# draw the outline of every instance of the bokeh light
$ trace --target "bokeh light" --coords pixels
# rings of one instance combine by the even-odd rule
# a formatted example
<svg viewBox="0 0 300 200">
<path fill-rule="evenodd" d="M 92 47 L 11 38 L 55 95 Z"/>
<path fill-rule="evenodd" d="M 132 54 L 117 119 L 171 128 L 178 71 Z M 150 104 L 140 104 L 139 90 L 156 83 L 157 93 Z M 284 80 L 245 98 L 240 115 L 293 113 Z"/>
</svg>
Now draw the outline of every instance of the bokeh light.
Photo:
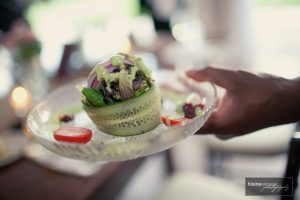
<svg viewBox="0 0 300 200">
<path fill-rule="evenodd" d="M 28 90 L 23 87 L 19 86 L 12 90 L 10 98 L 10 104 L 13 108 L 15 111 L 17 116 L 22 117 L 26 115 L 30 107 L 31 101 L 31 95 Z"/>
</svg>

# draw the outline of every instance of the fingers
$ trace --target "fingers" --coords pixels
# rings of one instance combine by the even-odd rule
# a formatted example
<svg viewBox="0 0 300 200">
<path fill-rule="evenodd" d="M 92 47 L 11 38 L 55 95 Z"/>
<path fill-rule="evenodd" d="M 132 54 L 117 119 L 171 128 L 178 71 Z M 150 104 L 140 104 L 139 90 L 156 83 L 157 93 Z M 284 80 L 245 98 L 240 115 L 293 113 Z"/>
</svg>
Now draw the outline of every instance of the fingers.
<svg viewBox="0 0 300 200">
<path fill-rule="evenodd" d="M 218 105 L 212 114 L 202 128 L 198 130 L 197 134 L 218 134 L 217 137 L 221 139 L 227 139 L 231 138 L 235 135 L 228 129 L 226 129 L 227 123 L 224 124 L 224 119 L 228 120 L 228 116 L 225 111 L 232 106 L 232 99 L 237 92 L 239 88 L 239 84 L 241 84 L 241 75 L 236 71 L 232 71 L 223 69 L 219 69 L 210 67 L 208 67 L 202 70 L 193 70 L 185 72 L 188 76 L 196 81 L 208 81 L 226 89 L 225 95 L 220 102 L 220 99 L 217 103 L 223 105 Z M 223 106 L 220 109 L 219 106 Z M 225 134 L 219 134 L 223 132 Z"/>
<path fill-rule="evenodd" d="M 216 117 L 215 113 L 213 113 L 206 123 L 205 122 L 204 126 L 199 129 L 196 133 L 198 135 L 215 134 L 216 137 L 222 140 L 227 140 L 232 138 L 236 136 L 236 134 L 227 134 L 229 133 L 224 134 L 220 134 L 221 130 L 222 131 L 216 122 Z"/>
<path fill-rule="evenodd" d="M 216 111 L 214 111 L 209 118 L 205 123 L 197 132 L 197 134 L 210 134 L 218 132 L 218 128 L 216 124 L 216 120 L 217 114 L 216 116 Z"/>
<path fill-rule="evenodd" d="M 207 68 L 200 70 L 191 70 L 186 72 L 187 76 L 188 76 L 195 80 L 200 82 L 204 81 L 208 81 L 214 83 L 219 86 L 224 88 L 229 89 L 234 85 L 237 79 L 237 72 L 228 70 L 215 68 L 211 67 L 207 67 Z"/>
</svg>

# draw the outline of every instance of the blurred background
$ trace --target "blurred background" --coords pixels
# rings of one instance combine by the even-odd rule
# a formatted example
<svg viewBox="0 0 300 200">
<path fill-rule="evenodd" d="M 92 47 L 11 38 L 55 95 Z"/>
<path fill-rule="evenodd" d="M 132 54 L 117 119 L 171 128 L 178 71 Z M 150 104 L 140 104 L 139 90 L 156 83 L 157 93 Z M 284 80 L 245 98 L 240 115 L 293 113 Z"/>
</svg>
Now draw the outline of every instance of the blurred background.
<svg viewBox="0 0 300 200">
<path fill-rule="evenodd" d="M 63 177 L 73 183 L 84 177 L 82 184 L 92 182 L 94 189 L 75 197 L 79 199 L 93 199 L 102 185 L 98 181 L 104 174 L 99 172 L 105 168 L 102 164 L 73 163 L 45 152 L 31 140 L 25 140 L 24 120 L 30 109 L 51 91 L 64 84 L 88 75 L 92 67 L 98 62 L 117 52 L 133 53 L 141 56 L 158 76 L 162 70 L 173 73 L 193 68 L 202 68 L 210 64 L 229 69 L 240 69 L 248 71 L 269 73 L 287 78 L 300 77 L 300 0 L 294 0 L 177 0 L 35 0 L 1 0 L 0 5 L 0 145 L 0 175 L 1 179 L 0 198 L 7 199 L 17 199 L 9 190 L 18 190 L 23 191 L 24 187 L 14 185 L 8 186 L 7 181 L 17 177 L 17 171 L 28 172 L 33 169 L 42 171 L 35 180 L 41 180 L 45 193 L 55 190 L 48 185 L 58 177 Z M 116 192 L 114 198 L 121 200 L 134 199 L 176 199 L 177 192 L 192 194 L 191 188 L 198 184 L 199 188 L 203 188 L 202 182 L 214 184 L 221 188 L 233 184 L 227 189 L 235 194 L 244 194 L 245 177 L 282 177 L 286 168 L 289 142 L 295 131 L 295 124 L 270 128 L 227 141 L 221 141 L 212 136 L 195 136 L 188 139 L 166 152 L 145 158 L 137 166 L 131 176 L 126 178 L 126 184 Z M 47 155 L 52 163 L 59 162 L 64 167 L 51 166 L 46 160 Z M 73 174 L 67 175 L 63 172 L 74 170 Z M 52 171 L 46 175 L 42 173 L 46 169 Z M 218 188 L 210 189 L 205 190 L 218 192 Z M 277 196 L 266 199 L 278 199 Z M 33 189 L 29 183 L 28 190 Z M 27 192 L 29 198 L 31 193 Z"/>
</svg>

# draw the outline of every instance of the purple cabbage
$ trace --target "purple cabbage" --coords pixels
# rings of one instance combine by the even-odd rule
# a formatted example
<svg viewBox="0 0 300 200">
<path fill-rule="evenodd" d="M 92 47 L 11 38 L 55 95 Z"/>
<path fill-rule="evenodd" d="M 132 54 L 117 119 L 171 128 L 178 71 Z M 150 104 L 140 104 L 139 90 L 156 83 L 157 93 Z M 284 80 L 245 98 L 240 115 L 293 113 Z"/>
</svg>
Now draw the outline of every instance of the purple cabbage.
<svg viewBox="0 0 300 200">
<path fill-rule="evenodd" d="M 135 79 L 133 81 L 133 88 L 135 92 L 141 85 L 143 80 L 142 78 L 142 75 L 139 73 L 137 73 Z"/>
<path fill-rule="evenodd" d="M 101 83 L 97 80 L 97 76 L 95 72 L 92 72 L 89 76 L 87 82 L 87 86 L 90 88 L 99 88 L 100 84 Z"/>
</svg>

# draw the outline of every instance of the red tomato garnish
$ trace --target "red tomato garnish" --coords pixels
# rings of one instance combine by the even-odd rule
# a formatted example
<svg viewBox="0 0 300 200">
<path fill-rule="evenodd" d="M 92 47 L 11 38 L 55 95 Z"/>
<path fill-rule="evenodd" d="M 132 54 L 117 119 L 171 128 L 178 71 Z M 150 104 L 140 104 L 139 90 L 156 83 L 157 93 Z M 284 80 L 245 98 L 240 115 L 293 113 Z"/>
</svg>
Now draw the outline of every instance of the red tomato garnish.
<svg viewBox="0 0 300 200">
<path fill-rule="evenodd" d="M 64 126 L 66 127 L 61 127 L 58 129 L 54 131 L 54 138 L 58 141 L 76 143 L 84 143 L 84 144 L 90 141 L 92 137 L 92 132 L 90 129 L 78 127 Z"/>
<path fill-rule="evenodd" d="M 162 116 L 161 119 L 163 123 L 167 126 L 172 126 L 181 125 L 186 119 L 187 118 L 172 119 L 169 118 L 165 116 Z"/>
</svg>

